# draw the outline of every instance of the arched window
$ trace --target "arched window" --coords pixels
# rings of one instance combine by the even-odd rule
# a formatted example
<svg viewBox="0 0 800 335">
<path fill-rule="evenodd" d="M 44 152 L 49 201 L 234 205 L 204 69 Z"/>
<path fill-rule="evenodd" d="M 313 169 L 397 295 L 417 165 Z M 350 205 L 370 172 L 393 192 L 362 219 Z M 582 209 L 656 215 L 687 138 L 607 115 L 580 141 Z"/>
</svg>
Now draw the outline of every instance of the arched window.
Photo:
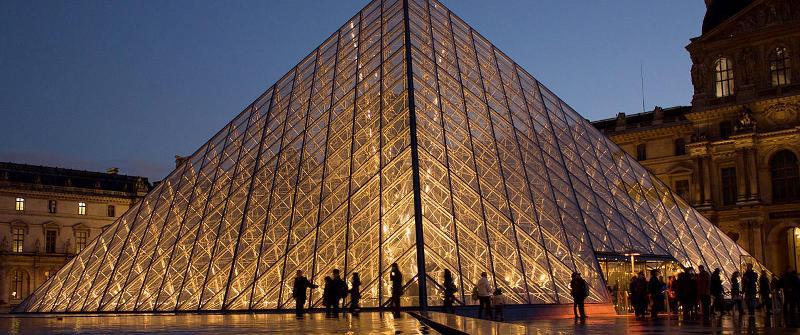
<svg viewBox="0 0 800 335">
<path fill-rule="evenodd" d="M 771 77 L 771 82 L 772 86 L 783 86 L 791 83 L 790 72 L 791 67 L 790 60 L 787 49 L 783 47 L 778 47 L 771 52 L 769 58 L 769 66 Z"/>
<path fill-rule="evenodd" d="M 715 60 L 714 71 L 714 80 L 716 97 L 726 97 L 732 95 L 734 92 L 733 69 L 731 62 L 726 57 L 722 57 Z"/>
<path fill-rule="evenodd" d="M 796 155 L 792 152 L 788 150 L 782 150 L 775 154 L 770 160 L 770 166 L 772 186 L 772 193 L 773 201 L 779 202 L 800 199 L 800 168 Z"/>
</svg>

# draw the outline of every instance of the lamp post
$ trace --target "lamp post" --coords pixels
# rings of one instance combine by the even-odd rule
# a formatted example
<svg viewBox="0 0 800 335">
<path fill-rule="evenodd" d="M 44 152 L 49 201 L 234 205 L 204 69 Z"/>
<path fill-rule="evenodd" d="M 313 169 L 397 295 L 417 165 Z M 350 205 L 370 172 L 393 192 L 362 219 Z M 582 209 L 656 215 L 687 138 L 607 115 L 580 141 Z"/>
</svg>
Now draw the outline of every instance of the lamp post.
<svg viewBox="0 0 800 335">
<path fill-rule="evenodd" d="M 634 250 L 632 250 L 627 252 L 623 255 L 630 257 L 631 269 L 632 276 L 633 275 L 635 275 L 635 256 L 639 256 L 641 254 L 640 253 Z"/>
</svg>

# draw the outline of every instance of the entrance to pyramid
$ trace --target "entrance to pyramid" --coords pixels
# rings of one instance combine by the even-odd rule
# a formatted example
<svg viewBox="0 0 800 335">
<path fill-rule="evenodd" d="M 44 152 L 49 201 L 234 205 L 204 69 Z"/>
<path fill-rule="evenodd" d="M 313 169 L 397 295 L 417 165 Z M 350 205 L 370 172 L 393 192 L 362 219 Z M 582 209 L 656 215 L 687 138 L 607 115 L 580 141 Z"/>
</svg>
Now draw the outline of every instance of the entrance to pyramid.
<svg viewBox="0 0 800 335">
<path fill-rule="evenodd" d="M 668 286 L 669 281 L 683 271 L 683 265 L 669 255 L 643 255 L 636 252 L 620 253 L 607 253 L 597 252 L 597 258 L 601 268 L 614 309 L 619 314 L 625 314 L 634 313 L 630 289 L 631 280 L 641 272 L 645 273 L 645 278 L 650 281 L 652 270 L 657 270 L 657 275 L 664 284 L 665 296 L 668 296 Z"/>
</svg>

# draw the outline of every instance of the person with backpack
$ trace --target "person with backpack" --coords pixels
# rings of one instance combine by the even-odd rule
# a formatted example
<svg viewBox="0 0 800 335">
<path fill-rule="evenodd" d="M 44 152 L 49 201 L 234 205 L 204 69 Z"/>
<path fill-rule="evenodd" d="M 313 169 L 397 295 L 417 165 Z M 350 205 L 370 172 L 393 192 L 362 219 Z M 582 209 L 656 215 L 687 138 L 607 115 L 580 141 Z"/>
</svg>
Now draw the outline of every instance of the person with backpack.
<svg viewBox="0 0 800 335">
<path fill-rule="evenodd" d="M 579 272 L 573 272 L 570 284 L 570 292 L 573 299 L 573 311 L 575 319 L 586 319 L 585 306 L 585 300 L 588 295 L 588 286 L 585 280 L 581 276 Z"/>
</svg>

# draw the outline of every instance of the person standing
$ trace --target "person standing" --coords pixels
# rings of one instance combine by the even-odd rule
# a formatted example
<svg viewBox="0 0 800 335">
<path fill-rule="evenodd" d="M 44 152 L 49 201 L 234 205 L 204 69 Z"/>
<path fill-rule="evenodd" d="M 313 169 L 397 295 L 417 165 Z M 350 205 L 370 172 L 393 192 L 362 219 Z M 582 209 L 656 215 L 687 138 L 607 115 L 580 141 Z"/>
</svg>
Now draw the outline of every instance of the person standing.
<svg viewBox="0 0 800 335">
<path fill-rule="evenodd" d="M 734 309 L 738 311 L 740 316 L 744 312 L 743 310 L 741 292 L 741 288 L 739 278 L 740 274 L 737 270 L 732 274 L 731 281 L 731 296 L 733 303 Z"/>
<path fill-rule="evenodd" d="M 710 277 L 708 273 L 703 265 L 698 265 L 698 273 L 696 277 L 697 289 L 697 294 L 699 299 L 704 320 L 709 320 L 712 313 L 710 309 L 711 298 L 710 285 Z"/>
<path fill-rule="evenodd" d="M 360 297 L 361 299 L 360 287 L 361 283 L 359 273 L 357 272 L 353 272 L 352 277 L 351 283 L 351 287 L 349 291 L 350 295 L 350 313 L 356 315 L 360 310 Z"/>
<path fill-rule="evenodd" d="M 491 286 L 488 280 L 488 276 L 486 272 L 482 272 L 481 277 L 478 281 L 476 286 L 479 303 L 478 318 L 483 318 L 483 314 L 485 311 L 487 316 L 490 320 L 492 318 L 491 303 L 491 297 L 492 293 Z"/>
<path fill-rule="evenodd" d="M 574 316 L 577 320 L 579 318 L 584 319 L 586 318 L 585 309 L 585 300 L 588 294 L 588 285 L 578 272 L 573 272 L 570 284 L 570 292 L 573 299 L 573 310 Z"/>
<path fill-rule="evenodd" d="M 393 313 L 397 318 L 400 314 L 400 299 L 403 293 L 403 276 L 401 272 L 397 263 L 392 263 L 391 268 L 390 274 L 391 290 L 391 296 L 390 300 L 392 308 Z"/>
<path fill-rule="evenodd" d="M 296 302 L 296 314 L 298 317 L 302 317 L 304 313 L 304 306 L 306 301 L 308 288 L 317 288 L 318 286 L 312 283 L 304 276 L 302 270 L 297 270 L 293 285 L 292 292 L 292 296 Z"/>
<path fill-rule="evenodd" d="M 781 290 L 780 285 L 780 281 L 776 275 L 772 274 L 770 283 L 772 302 L 772 306 L 773 310 L 781 310 L 782 308 Z"/>
<path fill-rule="evenodd" d="M 347 290 L 347 286 L 343 279 L 341 278 L 339 269 L 333 269 L 332 273 L 333 277 L 331 282 L 332 284 L 331 296 L 332 302 L 332 306 L 334 316 L 338 317 L 340 309 L 340 304 L 342 300 L 346 297 Z"/>
<path fill-rule="evenodd" d="M 765 270 L 762 270 L 759 281 L 759 285 L 758 289 L 759 293 L 759 297 L 761 302 L 761 306 L 763 306 L 767 315 L 772 315 L 772 302 L 770 281 L 768 276 Z"/>
<path fill-rule="evenodd" d="M 754 311 L 756 303 L 756 299 L 758 280 L 758 275 L 753 269 L 753 265 L 749 263 L 747 265 L 747 269 L 743 275 L 742 280 L 743 289 L 746 301 L 749 316 L 750 315 L 754 315 Z"/>
<path fill-rule="evenodd" d="M 663 310 L 664 302 L 664 294 L 663 290 L 664 284 L 658 277 L 658 269 L 652 269 L 650 275 L 650 280 L 648 284 L 648 292 L 652 301 L 651 315 L 652 319 L 656 319 L 659 312 Z"/>
<path fill-rule="evenodd" d="M 722 316 L 725 312 L 724 305 L 724 296 L 723 285 L 720 273 L 722 271 L 716 267 L 710 278 L 710 292 L 713 299 L 713 310 L 718 311 Z"/>
<path fill-rule="evenodd" d="M 454 313 L 455 311 L 454 307 L 455 295 L 457 288 L 454 282 L 453 276 L 449 269 L 444 269 L 444 279 L 443 283 L 444 291 L 444 306 L 443 308 L 445 312 Z"/>
<path fill-rule="evenodd" d="M 667 283 L 667 293 L 668 291 L 667 297 L 671 315 L 672 314 L 677 314 L 678 309 L 677 288 L 677 284 L 675 276 L 669 276 Z"/>
<path fill-rule="evenodd" d="M 332 317 L 333 303 L 334 298 L 333 295 L 334 290 L 331 277 L 327 275 L 324 279 L 324 284 L 322 301 L 325 308 L 326 317 Z"/>
<path fill-rule="evenodd" d="M 505 298 L 502 294 L 502 290 L 500 288 L 496 288 L 491 298 L 491 302 L 494 313 L 494 319 L 498 321 L 504 321 L 503 311 L 505 303 Z"/>
<path fill-rule="evenodd" d="M 631 289 L 632 291 L 632 297 L 634 308 L 636 318 L 644 318 L 646 315 L 646 311 L 648 303 L 647 294 L 648 285 L 643 271 L 640 271 L 637 275 L 633 280 Z"/>
</svg>

